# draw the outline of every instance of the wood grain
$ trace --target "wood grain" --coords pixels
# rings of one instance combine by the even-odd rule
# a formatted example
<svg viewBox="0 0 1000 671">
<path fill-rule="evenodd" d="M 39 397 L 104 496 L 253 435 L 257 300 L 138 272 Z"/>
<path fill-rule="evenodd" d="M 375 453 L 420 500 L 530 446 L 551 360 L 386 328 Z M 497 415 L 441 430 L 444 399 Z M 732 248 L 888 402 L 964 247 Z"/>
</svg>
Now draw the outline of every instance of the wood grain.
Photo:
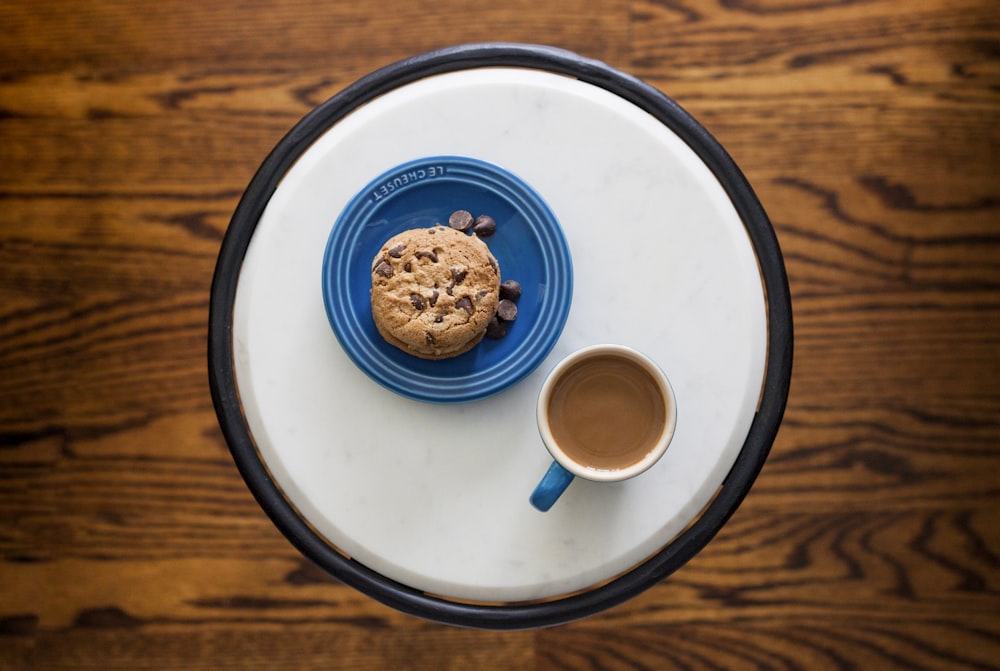
<svg viewBox="0 0 1000 671">
<path fill-rule="evenodd" d="M 42 1 L 0 3 L 0 530 L 0 669 L 587 669 L 997 669 L 1000 665 L 1000 14 L 988 0 L 615 0 L 611 2 L 261 2 L 135 3 Z M 618 608 L 581 622 L 539 631 L 499 633 L 448 628 L 397 613 L 328 578 L 294 551 L 262 514 L 236 472 L 211 410 L 205 361 L 208 290 L 221 238 L 242 191 L 268 150 L 309 109 L 376 67 L 439 46 L 481 40 L 540 42 L 568 48 L 638 75 L 678 100 L 720 140 L 746 173 L 775 225 L 788 268 L 795 315 L 795 367 L 787 414 L 770 458 L 746 502 L 709 546 L 670 579 Z"/>
</svg>

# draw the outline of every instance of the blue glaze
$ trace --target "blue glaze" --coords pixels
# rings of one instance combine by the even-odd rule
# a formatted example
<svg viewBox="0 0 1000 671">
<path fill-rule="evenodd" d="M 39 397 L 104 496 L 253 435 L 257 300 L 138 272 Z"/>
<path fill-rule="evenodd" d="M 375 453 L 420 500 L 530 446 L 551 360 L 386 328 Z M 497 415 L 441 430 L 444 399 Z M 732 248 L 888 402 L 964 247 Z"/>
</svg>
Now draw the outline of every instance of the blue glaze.
<svg viewBox="0 0 1000 671">
<path fill-rule="evenodd" d="M 491 163 L 468 157 L 440 156 L 419 159 L 399 166 L 374 179 L 349 202 L 333 226 L 323 258 L 322 287 L 327 316 L 339 342 L 353 362 L 372 379 L 393 392 L 417 400 L 435 403 L 462 403 L 489 397 L 521 381 L 545 359 L 559 338 L 569 313 L 572 296 L 573 274 L 569 249 L 559 224 L 543 199 L 518 177 Z M 448 359 L 433 361 L 410 356 L 386 342 L 378 333 L 370 309 L 371 262 L 385 241 L 406 229 L 446 224 L 451 213 L 459 209 L 492 216 L 497 222 L 497 233 L 484 239 L 499 263 L 503 280 L 515 279 L 523 286 L 516 320 L 510 324 L 506 337 L 498 340 L 486 339 L 467 353 Z"/>
<path fill-rule="evenodd" d="M 531 495 L 529 500 L 534 507 L 543 512 L 547 512 L 567 488 L 574 478 L 573 474 L 568 471 L 554 460 L 551 465 Z"/>
</svg>

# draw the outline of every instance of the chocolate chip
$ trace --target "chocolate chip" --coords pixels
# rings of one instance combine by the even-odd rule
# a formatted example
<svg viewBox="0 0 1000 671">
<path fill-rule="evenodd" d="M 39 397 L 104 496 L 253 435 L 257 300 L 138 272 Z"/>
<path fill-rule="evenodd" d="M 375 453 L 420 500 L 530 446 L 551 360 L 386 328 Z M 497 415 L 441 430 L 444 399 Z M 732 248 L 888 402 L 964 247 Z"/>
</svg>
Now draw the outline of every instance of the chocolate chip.
<svg viewBox="0 0 1000 671">
<path fill-rule="evenodd" d="M 404 271 L 407 272 L 411 272 L 412 267 L 410 262 L 406 262 L 404 265 Z"/>
<path fill-rule="evenodd" d="M 496 261 L 491 256 L 488 260 L 489 264 L 491 267 L 495 272 L 499 272 L 499 270 Z"/>
<path fill-rule="evenodd" d="M 432 251 L 417 251 L 414 256 L 419 259 L 422 258 L 428 258 L 433 262 L 437 262 L 438 258 L 436 252 Z"/>
<path fill-rule="evenodd" d="M 382 277 L 389 278 L 393 276 L 394 272 L 392 267 L 388 262 L 383 261 L 376 267 L 374 272 L 378 275 Z"/>
<path fill-rule="evenodd" d="M 449 220 L 449 225 L 454 228 L 462 232 L 468 231 L 470 227 L 472 227 L 474 221 L 471 213 L 465 210 L 457 210 L 450 215 Z"/>
<path fill-rule="evenodd" d="M 434 320 L 435 323 L 439 323 L 443 322 L 443 315 L 437 315 Z"/>
<path fill-rule="evenodd" d="M 454 292 L 453 291 L 455 285 L 456 284 L 452 283 L 447 287 L 446 288 L 446 293 L 450 296 L 454 296 Z"/>
<path fill-rule="evenodd" d="M 432 291 L 431 296 L 429 300 L 429 304 L 432 308 L 435 306 L 439 296 L 439 291 L 436 289 Z"/>
<path fill-rule="evenodd" d="M 506 322 L 510 322 L 515 320 L 517 316 L 517 306 L 513 301 L 505 299 L 499 302 L 497 309 L 497 316 L 502 320 Z"/>
<path fill-rule="evenodd" d="M 496 222 L 490 215 L 480 215 L 475 220 L 473 231 L 478 237 L 487 237 L 494 234 L 496 230 Z"/>
<path fill-rule="evenodd" d="M 505 323 L 501 321 L 495 316 L 494 316 L 487 325 L 485 333 L 485 337 L 492 339 L 501 339 L 506 335 L 507 327 Z"/>
<path fill-rule="evenodd" d="M 451 273 L 455 283 L 459 284 L 466 278 L 467 274 L 467 270 L 463 268 L 456 268 L 451 268 Z"/>
<path fill-rule="evenodd" d="M 500 284 L 499 293 L 500 298 L 516 302 L 520 297 L 522 293 L 522 286 L 515 280 L 506 280 Z"/>
<path fill-rule="evenodd" d="M 400 258 L 402 254 L 405 249 L 405 244 L 399 244 L 388 251 L 388 255 L 393 258 Z"/>
<path fill-rule="evenodd" d="M 410 299 L 415 309 L 420 310 L 424 310 L 424 301 L 423 297 L 416 293 L 410 293 Z"/>
<path fill-rule="evenodd" d="M 473 303 L 469 297 L 466 296 L 459 299 L 454 303 L 456 308 L 465 310 L 471 315 L 474 311 Z"/>
<path fill-rule="evenodd" d="M 429 345 L 435 344 L 436 340 L 434 336 L 431 332 L 427 331 L 425 333 L 425 343 Z"/>
</svg>

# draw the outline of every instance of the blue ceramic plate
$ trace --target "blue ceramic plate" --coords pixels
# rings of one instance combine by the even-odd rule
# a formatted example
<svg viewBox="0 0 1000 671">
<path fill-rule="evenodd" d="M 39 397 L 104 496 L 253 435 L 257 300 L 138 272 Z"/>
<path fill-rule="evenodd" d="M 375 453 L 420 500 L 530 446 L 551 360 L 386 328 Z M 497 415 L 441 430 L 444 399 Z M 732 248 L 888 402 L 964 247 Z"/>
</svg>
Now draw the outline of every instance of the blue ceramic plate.
<svg viewBox="0 0 1000 671">
<path fill-rule="evenodd" d="M 324 256 L 322 286 L 327 315 L 339 342 L 356 365 L 379 384 L 408 398 L 435 403 L 461 403 L 484 398 L 498 393 L 522 380 L 544 360 L 555 344 L 565 325 L 572 297 L 572 265 L 568 246 L 557 220 L 541 197 L 519 178 L 497 166 L 477 159 L 454 156 L 438 156 L 419 159 L 399 166 L 376 178 L 349 202 L 333 226 Z M 523 286 L 516 320 L 509 325 L 507 336 L 498 340 L 485 339 L 467 353 L 449 359 L 430 361 L 411 356 L 384 341 L 376 329 L 370 309 L 371 261 L 387 239 L 407 229 L 446 224 L 451 213 L 459 209 L 492 216 L 497 222 L 496 234 L 483 239 L 499 263 L 502 280 L 515 279 Z"/>
</svg>

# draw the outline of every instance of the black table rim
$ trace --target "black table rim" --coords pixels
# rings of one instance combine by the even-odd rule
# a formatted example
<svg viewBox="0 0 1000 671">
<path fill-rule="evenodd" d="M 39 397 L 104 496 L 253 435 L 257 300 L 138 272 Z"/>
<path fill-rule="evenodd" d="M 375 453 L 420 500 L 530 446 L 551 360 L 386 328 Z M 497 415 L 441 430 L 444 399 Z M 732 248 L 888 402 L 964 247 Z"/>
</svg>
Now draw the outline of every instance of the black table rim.
<svg viewBox="0 0 1000 671">
<path fill-rule="evenodd" d="M 774 230 L 746 178 L 720 144 L 678 104 L 653 87 L 602 62 L 549 46 L 505 43 L 480 43 L 449 47 L 390 64 L 362 78 L 314 109 L 292 128 L 265 159 L 242 196 L 222 242 L 211 289 L 208 344 L 209 379 L 214 407 L 223 433 L 241 475 L 259 504 L 277 527 L 300 552 L 342 582 L 399 611 L 445 624 L 486 629 L 511 630 L 555 625 L 581 619 L 620 604 L 655 585 L 685 564 L 714 537 L 745 497 L 761 469 L 776 436 L 787 401 L 792 367 L 792 311 L 786 272 Z M 641 565 L 590 591 L 539 603 L 500 605 L 469 604 L 432 596 L 392 580 L 337 552 L 302 520 L 272 480 L 257 451 L 244 419 L 235 382 L 232 319 L 238 276 L 256 224 L 282 176 L 294 161 L 326 130 L 361 105 L 393 89 L 431 75 L 467 69 L 498 66 L 528 68 L 571 76 L 616 94 L 651 114 L 683 139 L 715 174 L 742 218 L 758 260 L 766 296 L 768 327 L 767 365 L 761 402 L 741 451 L 715 498 L 686 530 Z"/>
</svg>

